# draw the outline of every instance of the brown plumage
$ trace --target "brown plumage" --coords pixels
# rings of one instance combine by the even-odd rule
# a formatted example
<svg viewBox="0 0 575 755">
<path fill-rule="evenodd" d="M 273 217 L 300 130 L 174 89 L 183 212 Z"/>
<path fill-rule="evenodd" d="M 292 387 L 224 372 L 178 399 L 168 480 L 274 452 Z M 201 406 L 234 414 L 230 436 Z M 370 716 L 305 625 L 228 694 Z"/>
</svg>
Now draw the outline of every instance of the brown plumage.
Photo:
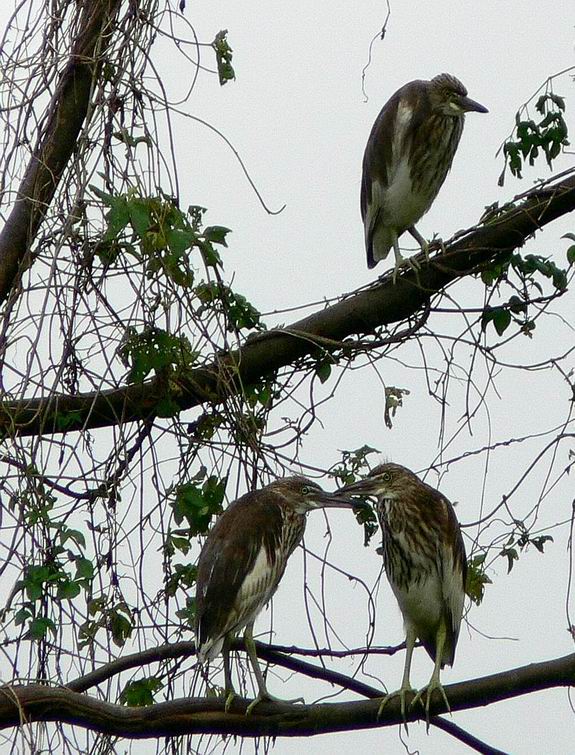
<svg viewBox="0 0 575 755">
<path fill-rule="evenodd" d="M 400 252 L 398 238 L 407 230 L 427 254 L 427 244 L 414 225 L 429 210 L 443 183 L 451 166 L 463 129 L 465 112 L 488 112 L 485 107 L 467 97 L 467 90 L 459 80 L 450 74 L 443 73 L 428 81 L 418 80 L 410 82 L 399 89 L 382 108 L 374 124 L 365 149 L 361 190 L 361 212 L 364 225 L 368 268 L 372 268 L 381 260 L 386 258 L 390 249 L 394 249 L 396 264 L 395 274 L 404 260 Z"/>
<path fill-rule="evenodd" d="M 196 592 L 196 638 L 199 661 L 211 660 L 223 650 L 226 697 L 228 706 L 234 694 L 229 669 L 229 645 L 234 636 L 244 629 L 245 645 L 255 673 L 259 691 L 258 696 L 249 709 L 263 698 L 274 699 L 268 694 L 258 662 L 253 637 L 253 625 L 257 616 L 274 594 L 284 573 L 288 559 L 304 535 L 307 513 L 312 509 L 328 507 L 349 508 L 354 505 L 339 494 L 326 493 L 316 484 L 302 477 L 290 477 L 280 479 L 261 489 L 246 494 L 231 504 L 219 518 L 209 533 L 199 558 Z"/>
<path fill-rule="evenodd" d="M 430 683 L 413 698 L 418 700 L 427 689 L 426 711 L 428 715 L 431 696 L 434 689 L 439 689 L 447 705 L 447 700 L 440 682 L 440 668 L 453 664 L 464 604 L 467 563 L 464 545 L 460 530 L 452 505 L 440 492 L 423 482 L 410 470 L 398 464 L 386 463 L 375 468 L 364 480 L 346 486 L 341 490 L 344 495 L 375 496 L 376 509 L 382 532 L 382 546 L 385 571 L 404 618 L 407 646 L 404 673 L 400 690 L 392 695 L 400 694 L 402 711 L 405 715 L 405 693 L 412 690 L 409 679 L 412 653 L 418 637 L 435 664 Z M 383 701 L 382 705 L 390 698 L 389 694 Z"/>
</svg>

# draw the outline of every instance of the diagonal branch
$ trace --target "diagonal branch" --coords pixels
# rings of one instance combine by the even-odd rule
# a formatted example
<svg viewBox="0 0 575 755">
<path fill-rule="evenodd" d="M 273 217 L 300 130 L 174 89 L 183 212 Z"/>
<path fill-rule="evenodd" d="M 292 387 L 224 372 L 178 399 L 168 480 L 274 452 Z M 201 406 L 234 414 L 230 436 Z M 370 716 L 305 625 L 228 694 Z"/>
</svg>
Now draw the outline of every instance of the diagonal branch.
<svg viewBox="0 0 575 755">
<path fill-rule="evenodd" d="M 181 411 L 208 403 L 219 403 L 242 388 L 310 354 L 332 352 L 343 349 L 343 339 L 411 318 L 437 293 L 451 283 L 476 271 L 499 255 L 521 247 L 528 237 L 557 218 L 575 209 L 575 176 L 570 175 L 524 194 L 518 203 L 503 209 L 466 233 L 458 235 L 427 263 L 422 260 L 421 271 L 405 270 L 394 285 L 389 277 L 291 325 L 248 339 L 240 349 L 220 355 L 208 365 L 180 373 L 175 391 L 170 385 L 171 399 Z M 7 401 L 0 404 L 0 429 L 9 434 L 30 435 L 75 431 L 141 420 L 153 416 L 159 402 L 165 400 L 167 388 L 165 379 L 156 378 L 145 383 L 99 392 Z"/>
<path fill-rule="evenodd" d="M 106 702 L 63 688 L 54 688 L 33 684 L 0 687 L 0 730 L 33 721 L 57 721 L 116 736 L 141 739 L 203 733 L 249 737 L 266 736 L 279 737 L 309 736 L 332 732 L 389 726 L 402 722 L 399 699 L 391 699 L 378 717 L 379 700 L 359 701 L 312 705 L 297 705 L 285 703 L 260 703 L 250 715 L 246 715 L 247 700 L 234 698 L 229 712 L 225 712 L 225 700 L 185 698 L 140 708 L 128 708 Z M 445 690 L 453 712 L 483 706 L 533 692 L 556 687 L 575 686 L 575 653 L 567 656 L 448 686 Z M 429 707 L 432 715 L 446 712 L 445 702 L 437 694 Z M 426 713 L 417 707 L 406 714 L 409 721 L 423 719 Z"/>
<path fill-rule="evenodd" d="M 121 0 L 98 0 L 81 3 L 79 28 L 69 60 L 62 73 L 48 109 L 49 116 L 17 192 L 17 199 L 0 235 L 0 301 L 5 300 L 19 278 L 20 273 L 30 263 L 29 250 L 68 163 L 72 156 L 89 107 L 91 91 L 110 36 L 113 20 L 120 8 Z"/>
</svg>

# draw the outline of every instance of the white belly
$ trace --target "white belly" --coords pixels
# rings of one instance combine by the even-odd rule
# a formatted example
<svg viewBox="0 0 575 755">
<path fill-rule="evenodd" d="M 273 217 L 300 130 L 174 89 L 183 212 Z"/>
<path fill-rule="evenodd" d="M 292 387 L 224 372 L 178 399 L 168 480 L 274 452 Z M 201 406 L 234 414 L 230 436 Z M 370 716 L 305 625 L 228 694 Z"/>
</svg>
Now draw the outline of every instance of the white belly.
<svg viewBox="0 0 575 755">
<path fill-rule="evenodd" d="M 385 200 L 383 207 L 382 220 L 385 225 L 390 225 L 401 232 L 415 224 L 428 210 L 430 205 L 429 197 L 421 193 L 414 192 L 408 163 L 406 158 L 401 158 L 392 168 L 390 172 L 390 182 L 385 194 Z"/>
<path fill-rule="evenodd" d="M 418 636 L 434 633 L 441 619 L 441 614 L 443 603 L 441 582 L 437 573 L 432 573 L 416 584 L 412 584 L 409 590 L 405 590 L 392 583 L 392 588 L 400 607 L 406 625 L 413 626 Z"/>
</svg>

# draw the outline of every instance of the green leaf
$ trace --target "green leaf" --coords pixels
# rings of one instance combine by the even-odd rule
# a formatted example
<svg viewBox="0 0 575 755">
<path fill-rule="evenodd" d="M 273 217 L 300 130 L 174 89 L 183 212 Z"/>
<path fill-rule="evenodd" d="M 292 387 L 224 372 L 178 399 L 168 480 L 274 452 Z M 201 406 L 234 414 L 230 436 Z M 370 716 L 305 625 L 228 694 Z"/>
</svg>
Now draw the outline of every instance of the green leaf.
<svg viewBox="0 0 575 755">
<path fill-rule="evenodd" d="M 493 323 L 496 330 L 499 336 L 502 336 L 505 331 L 508 327 L 511 321 L 511 315 L 510 311 L 502 308 L 497 308 L 494 312 L 493 319 Z"/>
<path fill-rule="evenodd" d="M 515 548 L 511 547 L 506 547 L 501 550 L 500 556 L 507 558 L 508 562 L 507 569 L 507 573 L 509 574 L 513 567 L 515 561 L 517 561 L 519 557 L 517 552 Z"/>
<path fill-rule="evenodd" d="M 86 558 L 78 558 L 75 563 L 76 567 L 76 579 L 92 580 L 94 576 L 94 567 L 93 562 Z"/>
<path fill-rule="evenodd" d="M 212 45 L 215 51 L 220 85 L 224 85 L 230 80 L 235 78 L 235 73 L 231 64 L 232 56 L 232 49 L 229 45 L 227 39 L 227 30 L 223 30 L 217 33 Z"/>
<path fill-rule="evenodd" d="M 120 695 L 120 702 L 125 705 L 132 707 L 142 707 L 154 704 L 154 694 L 165 686 L 162 681 L 155 677 L 148 677 L 146 678 L 130 682 L 126 685 Z"/>
<path fill-rule="evenodd" d="M 210 242 L 222 245 L 227 247 L 226 235 L 231 232 L 228 228 L 221 226 L 210 226 L 205 228 L 203 234 L 205 239 Z"/>
<path fill-rule="evenodd" d="M 118 607 L 116 610 L 112 610 L 109 615 L 108 625 L 112 635 L 112 640 L 118 647 L 122 647 L 132 634 L 133 626 L 131 620 L 122 611 L 122 608 Z"/>
<path fill-rule="evenodd" d="M 71 600 L 78 596 L 81 591 L 81 588 L 78 582 L 72 581 L 63 582 L 58 585 L 57 596 L 60 599 L 66 599 Z"/>
<path fill-rule="evenodd" d="M 329 378 L 331 374 L 332 368 L 330 362 L 326 360 L 319 363 L 315 370 L 317 376 L 323 385 Z"/>
<path fill-rule="evenodd" d="M 575 245 L 571 245 L 573 246 L 569 247 L 566 254 L 567 258 L 568 264 L 571 265 L 575 264 Z"/>
<path fill-rule="evenodd" d="M 175 489 L 175 500 L 170 504 L 173 511 L 174 519 L 179 526 L 185 518 L 189 526 L 191 535 L 206 533 L 213 516 L 221 512 L 228 478 L 221 480 L 214 476 L 209 476 L 201 487 L 192 482 L 182 484 Z"/>
<path fill-rule="evenodd" d="M 493 583 L 486 573 L 483 566 L 486 554 L 479 554 L 468 561 L 467 568 L 467 575 L 466 579 L 465 592 L 476 605 L 480 604 L 484 597 L 485 585 Z"/>
<path fill-rule="evenodd" d="M 46 617 L 39 617 L 32 620 L 29 625 L 27 636 L 28 639 L 38 641 L 44 639 L 48 631 L 52 632 L 53 635 L 56 636 L 56 627 L 53 621 Z"/>
</svg>

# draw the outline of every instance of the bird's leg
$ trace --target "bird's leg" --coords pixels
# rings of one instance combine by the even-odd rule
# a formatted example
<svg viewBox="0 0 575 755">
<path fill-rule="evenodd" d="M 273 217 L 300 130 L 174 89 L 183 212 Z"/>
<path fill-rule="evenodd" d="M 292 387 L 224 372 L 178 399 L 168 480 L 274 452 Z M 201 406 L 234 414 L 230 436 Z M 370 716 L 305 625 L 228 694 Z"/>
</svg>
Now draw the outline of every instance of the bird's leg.
<svg viewBox="0 0 575 755">
<path fill-rule="evenodd" d="M 417 272 L 420 267 L 416 260 L 410 257 L 404 258 L 400 250 L 397 234 L 394 232 L 393 245 L 395 260 L 395 265 L 392 278 L 394 285 L 396 281 L 398 272 L 400 268 L 407 265 Z"/>
<path fill-rule="evenodd" d="M 443 620 L 441 622 L 437 632 L 436 651 L 434 670 L 428 684 L 417 693 L 410 706 L 414 706 L 419 699 L 423 706 L 422 694 L 426 693 L 426 701 L 425 705 L 427 729 L 429 730 L 429 709 L 433 693 L 436 689 L 441 693 L 448 712 L 452 712 L 444 689 L 440 681 L 441 664 L 446 637 L 446 628 Z"/>
<path fill-rule="evenodd" d="M 223 643 L 222 652 L 224 667 L 224 684 L 225 706 L 225 712 L 227 713 L 236 695 L 231 679 L 230 653 L 231 637 L 226 636 Z"/>
<path fill-rule="evenodd" d="M 384 707 L 390 699 L 396 696 L 400 697 L 401 712 L 405 724 L 406 721 L 406 712 L 405 695 L 408 693 L 413 694 L 417 691 L 411 687 L 410 680 L 410 670 L 413 652 L 417 636 L 413 628 L 408 626 L 406 629 L 406 653 L 403 676 L 400 689 L 394 692 L 387 694 L 382 700 L 379 707 L 377 715 L 377 720 L 380 717 Z"/>
<path fill-rule="evenodd" d="M 259 663 L 253 637 L 253 622 L 246 626 L 244 634 L 244 639 L 245 647 L 255 674 L 258 687 L 258 694 L 254 700 L 249 704 L 246 710 L 246 715 L 250 714 L 255 706 L 260 702 L 264 700 L 289 703 L 304 702 L 303 698 L 284 700 L 273 696 L 268 692 Z"/>
<path fill-rule="evenodd" d="M 410 234 L 419 244 L 424 254 L 427 261 L 429 261 L 429 244 L 427 240 L 422 237 L 415 227 L 414 225 L 407 229 Z"/>
</svg>

